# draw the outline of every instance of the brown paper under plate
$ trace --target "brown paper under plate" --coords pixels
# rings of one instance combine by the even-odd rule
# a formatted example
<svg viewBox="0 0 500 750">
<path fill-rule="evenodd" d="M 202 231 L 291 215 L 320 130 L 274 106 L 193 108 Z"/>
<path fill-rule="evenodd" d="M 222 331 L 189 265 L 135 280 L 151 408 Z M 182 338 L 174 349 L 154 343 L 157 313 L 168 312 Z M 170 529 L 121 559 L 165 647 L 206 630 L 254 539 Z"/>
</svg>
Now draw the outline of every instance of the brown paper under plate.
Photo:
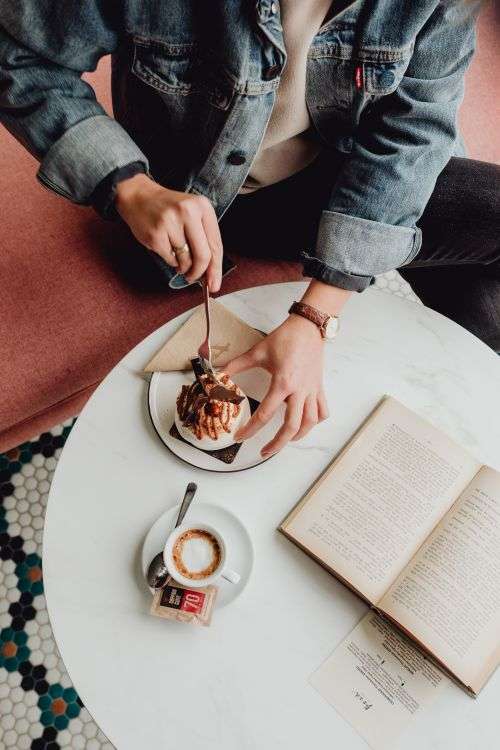
<svg viewBox="0 0 500 750">
<path fill-rule="evenodd" d="M 238 453 L 242 443 L 234 443 L 231 445 L 224 448 L 212 450 L 204 450 L 192 444 L 181 436 L 174 422 L 169 432 L 171 436 L 219 460 L 227 464 L 231 464 L 235 459 Z M 247 396 L 251 414 L 254 413 L 260 402 Z"/>
<path fill-rule="evenodd" d="M 223 368 L 229 361 L 242 354 L 264 339 L 265 335 L 250 326 L 231 312 L 221 303 L 211 298 L 210 303 L 212 333 L 211 338 L 212 365 L 217 369 Z M 204 305 L 196 307 L 190 318 L 174 333 L 143 369 L 147 372 L 157 372 L 182 371 L 191 369 L 190 360 L 197 355 L 198 348 L 206 335 L 206 323 Z"/>
</svg>

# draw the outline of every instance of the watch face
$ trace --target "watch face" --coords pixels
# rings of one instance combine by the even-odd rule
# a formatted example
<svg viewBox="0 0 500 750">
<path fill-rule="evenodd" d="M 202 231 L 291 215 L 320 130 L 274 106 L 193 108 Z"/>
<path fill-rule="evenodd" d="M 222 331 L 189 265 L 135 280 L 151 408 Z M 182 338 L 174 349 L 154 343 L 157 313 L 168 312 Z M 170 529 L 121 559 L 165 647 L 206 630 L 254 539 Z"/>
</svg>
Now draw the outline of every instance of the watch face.
<svg viewBox="0 0 500 750">
<path fill-rule="evenodd" d="M 331 317 L 328 322 L 325 328 L 325 339 L 332 340 L 337 335 L 339 324 L 338 318 L 334 317 Z"/>
</svg>

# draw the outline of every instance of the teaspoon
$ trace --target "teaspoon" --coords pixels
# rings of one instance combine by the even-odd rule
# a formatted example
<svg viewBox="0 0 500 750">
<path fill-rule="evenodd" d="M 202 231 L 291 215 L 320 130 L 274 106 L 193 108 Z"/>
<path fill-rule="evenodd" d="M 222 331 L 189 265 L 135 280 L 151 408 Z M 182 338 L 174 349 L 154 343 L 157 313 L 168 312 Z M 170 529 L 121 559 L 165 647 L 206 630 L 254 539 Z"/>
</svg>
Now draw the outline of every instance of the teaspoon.
<svg viewBox="0 0 500 750">
<path fill-rule="evenodd" d="M 169 575 L 168 571 L 164 563 L 163 556 L 163 551 L 160 551 L 152 560 L 148 568 L 146 576 L 149 586 L 154 589 L 161 588 L 165 583 Z M 182 523 L 197 490 L 197 485 L 194 483 L 188 483 L 174 528 L 175 529 Z"/>
</svg>

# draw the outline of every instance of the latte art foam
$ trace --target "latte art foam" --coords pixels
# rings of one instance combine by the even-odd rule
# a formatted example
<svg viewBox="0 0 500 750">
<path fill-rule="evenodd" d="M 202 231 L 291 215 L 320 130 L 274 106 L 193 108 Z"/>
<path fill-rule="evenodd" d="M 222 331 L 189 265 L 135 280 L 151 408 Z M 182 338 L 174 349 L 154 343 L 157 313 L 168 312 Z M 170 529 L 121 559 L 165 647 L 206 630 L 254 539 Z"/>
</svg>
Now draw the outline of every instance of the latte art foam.
<svg viewBox="0 0 500 750">
<path fill-rule="evenodd" d="M 210 576 L 217 570 L 221 563 L 222 553 L 218 540 L 208 531 L 200 529 L 189 529 L 180 535 L 173 546 L 172 557 L 175 567 L 183 577 L 193 580 L 201 580 Z"/>
</svg>

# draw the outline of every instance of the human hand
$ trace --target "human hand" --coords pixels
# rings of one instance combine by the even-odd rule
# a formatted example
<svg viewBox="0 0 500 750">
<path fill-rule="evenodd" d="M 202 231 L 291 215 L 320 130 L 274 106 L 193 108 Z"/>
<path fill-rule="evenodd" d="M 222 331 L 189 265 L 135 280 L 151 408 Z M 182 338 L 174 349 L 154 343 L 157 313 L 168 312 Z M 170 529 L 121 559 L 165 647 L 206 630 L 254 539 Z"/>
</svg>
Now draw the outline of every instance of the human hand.
<svg viewBox="0 0 500 750">
<path fill-rule="evenodd" d="M 185 275 L 189 283 L 199 279 L 205 272 L 210 292 L 217 292 L 221 287 L 223 246 L 217 218 L 212 204 L 207 197 L 173 190 L 161 186 L 145 174 L 138 174 L 119 183 L 116 190 L 115 207 L 139 242 L 160 255 L 170 266 L 178 268 L 179 272 Z M 187 242 L 191 253 L 180 253 L 178 259 L 171 248 L 181 247 Z"/>
<path fill-rule="evenodd" d="M 230 377 L 240 372 L 257 366 L 266 369 L 272 376 L 270 388 L 261 403 L 248 422 L 238 432 L 235 437 L 238 442 L 248 439 L 254 435 L 270 421 L 281 404 L 286 403 L 285 421 L 272 440 L 264 446 L 261 453 L 264 457 L 280 451 L 290 440 L 298 440 L 308 433 L 313 426 L 328 417 L 328 409 L 323 386 L 323 340 L 319 330 L 312 322 L 292 314 L 286 321 L 264 339 L 247 352 L 231 361 L 224 369 Z"/>
</svg>

